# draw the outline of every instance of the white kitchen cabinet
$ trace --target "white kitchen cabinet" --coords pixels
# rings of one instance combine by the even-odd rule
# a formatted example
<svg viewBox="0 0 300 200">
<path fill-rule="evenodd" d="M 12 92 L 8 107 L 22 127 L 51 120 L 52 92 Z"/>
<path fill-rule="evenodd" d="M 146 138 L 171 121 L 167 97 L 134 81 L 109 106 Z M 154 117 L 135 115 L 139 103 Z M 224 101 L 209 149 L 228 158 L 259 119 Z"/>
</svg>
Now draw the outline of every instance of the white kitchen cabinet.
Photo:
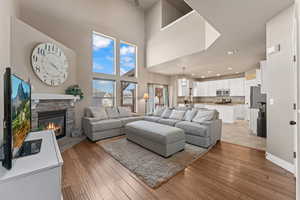
<svg viewBox="0 0 300 200">
<path fill-rule="evenodd" d="M 229 79 L 229 84 L 231 96 L 245 96 L 245 90 L 244 85 L 245 79 L 243 78 L 236 78 L 234 79 Z"/>
<path fill-rule="evenodd" d="M 189 96 L 189 80 L 183 79 L 178 79 L 178 96 L 180 97 Z"/>
<path fill-rule="evenodd" d="M 207 96 L 213 97 L 216 96 L 217 84 L 216 86 L 217 82 L 215 81 L 208 81 L 208 92 Z"/>
</svg>

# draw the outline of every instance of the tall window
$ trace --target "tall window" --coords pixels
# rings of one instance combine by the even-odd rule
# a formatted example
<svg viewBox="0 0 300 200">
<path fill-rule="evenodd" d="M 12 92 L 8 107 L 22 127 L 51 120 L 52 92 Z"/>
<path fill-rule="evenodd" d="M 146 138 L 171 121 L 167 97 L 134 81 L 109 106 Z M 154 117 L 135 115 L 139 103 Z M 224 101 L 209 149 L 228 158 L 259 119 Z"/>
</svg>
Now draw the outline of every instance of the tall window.
<svg viewBox="0 0 300 200">
<path fill-rule="evenodd" d="M 95 32 L 93 32 L 93 72 L 97 73 L 108 74 L 114 75 L 116 73 L 115 66 L 115 39 L 111 38 L 112 37 L 105 36 Z"/>
<path fill-rule="evenodd" d="M 137 84 L 132 82 L 121 81 L 121 106 L 128 107 L 129 107 L 132 112 L 136 112 L 136 107 L 137 89 Z"/>
<path fill-rule="evenodd" d="M 116 89 L 115 81 L 111 80 L 93 79 L 93 100 L 92 104 L 95 106 L 99 106 L 110 107 L 114 106 L 115 102 L 115 87 Z"/>
<path fill-rule="evenodd" d="M 137 47 L 134 45 L 124 42 L 120 42 L 120 74 L 121 76 L 130 77 L 135 77 L 136 75 L 137 57 Z"/>
</svg>

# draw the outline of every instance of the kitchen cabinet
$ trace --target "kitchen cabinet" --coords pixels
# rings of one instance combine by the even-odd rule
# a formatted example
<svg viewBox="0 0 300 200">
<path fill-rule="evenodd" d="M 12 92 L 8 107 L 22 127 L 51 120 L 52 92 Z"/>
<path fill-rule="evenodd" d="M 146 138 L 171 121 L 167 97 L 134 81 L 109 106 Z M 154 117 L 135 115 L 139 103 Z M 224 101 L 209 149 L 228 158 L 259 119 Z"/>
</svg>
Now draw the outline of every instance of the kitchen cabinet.
<svg viewBox="0 0 300 200">
<path fill-rule="evenodd" d="M 244 89 L 245 79 L 243 78 L 237 78 L 233 79 L 229 79 L 230 96 L 245 96 L 245 87 Z"/>
<path fill-rule="evenodd" d="M 189 80 L 183 79 L 178 79 L 178 96 L 181 97 L 189 96 Z"/>
<path fill-rule="evenodd" d="M 199 97 L 215 97 L 216 95 L 216 91 L 220 89 L 230 89 L 230 96 L 245 96 L 245 79 L 243 78 L 235 78 L 235 79 L 215 80 L 215 81 L 195 82 L 194 83 L 194 96 Z"/>
</svg>

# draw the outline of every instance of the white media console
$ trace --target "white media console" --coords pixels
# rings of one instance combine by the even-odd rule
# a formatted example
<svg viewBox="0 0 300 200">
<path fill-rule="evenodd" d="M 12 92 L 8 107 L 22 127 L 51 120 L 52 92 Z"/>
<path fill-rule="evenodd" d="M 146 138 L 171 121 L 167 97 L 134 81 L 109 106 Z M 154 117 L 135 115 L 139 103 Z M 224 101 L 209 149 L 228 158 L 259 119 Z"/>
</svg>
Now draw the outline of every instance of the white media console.
<svg viewBox="0 0 300 200">
<path fill-rule="evenodd" d="M 27 200 L 62 200 L 61 186 L 63 161 L 57 143 L 55 135 L 53 131 L 42 131 L 40 132 L 34 132 L 29 134 L 26 140 L 31 140 L 42 139 L 42 144 L 40 152 L 38 154 L 20 158 L 13 160 L 12 170 L 7 170 L 0 165 L 0 199 L 14 200 L 18 200 L 22 199 Z"/>
</svg>

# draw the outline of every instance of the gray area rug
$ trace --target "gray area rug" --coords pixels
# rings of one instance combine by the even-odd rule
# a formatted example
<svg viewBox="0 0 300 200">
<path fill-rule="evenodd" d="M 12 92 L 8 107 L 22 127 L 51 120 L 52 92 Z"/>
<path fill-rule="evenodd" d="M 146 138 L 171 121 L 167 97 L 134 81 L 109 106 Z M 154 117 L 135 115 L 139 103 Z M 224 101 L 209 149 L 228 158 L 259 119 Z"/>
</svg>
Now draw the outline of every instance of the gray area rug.
<svg viewBox="0 0 300 200">
<path fill-rule="evenodd" d="M 167 159 L 160 156 L 140 146 L 129 141 L 125 137 L 114 141 L 110 141 L 100 144 L 104 150 L 141 179 L 149 186 L 153 188 L 156 188 L 186 168 L 190 164 L 197 159 L 206 152 L 209 150 L 188 144 L 185 145 L 185 150 L 178 153 Z"/>
</svg>

